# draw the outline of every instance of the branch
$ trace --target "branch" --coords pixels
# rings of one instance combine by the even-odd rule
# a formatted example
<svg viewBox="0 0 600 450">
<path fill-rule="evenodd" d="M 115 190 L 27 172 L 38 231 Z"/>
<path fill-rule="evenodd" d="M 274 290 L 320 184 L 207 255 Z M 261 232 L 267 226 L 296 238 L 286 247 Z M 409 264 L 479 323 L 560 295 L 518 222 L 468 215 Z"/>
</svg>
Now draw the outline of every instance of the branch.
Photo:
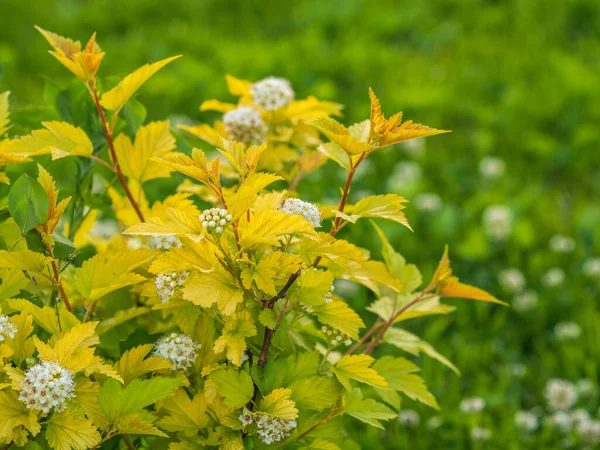
<svg viewBox="0 0 600 450">
<path fill-rule="evenodd" d="M 278 320 L 274 328 L 265 327 L 265 334 L 262 348 L 258 363 L 258 367 L 264 368 L 266 364 L 269 350 L 272 338 L 278 327 Z M 288 290 L 302 273 L 301 269 L 299 269 L 290 276 L 287 282 L 277 295 L 265 302 L 264 307 L 272 310 L 276 302 L 281 299 L 285 298 Z"/>
<path fill-rule="evenodd" d="M 51 263 L 54 275 L 54 280 L 59 290 L 61 296 L 68 311 L 72 313 L 72 309 L 69 301 L 61 281 L 58 267 L 53 251 L 52 247 L 48 244 L 47 249 L 49 254 L 52 259 Z"/>
</svg>

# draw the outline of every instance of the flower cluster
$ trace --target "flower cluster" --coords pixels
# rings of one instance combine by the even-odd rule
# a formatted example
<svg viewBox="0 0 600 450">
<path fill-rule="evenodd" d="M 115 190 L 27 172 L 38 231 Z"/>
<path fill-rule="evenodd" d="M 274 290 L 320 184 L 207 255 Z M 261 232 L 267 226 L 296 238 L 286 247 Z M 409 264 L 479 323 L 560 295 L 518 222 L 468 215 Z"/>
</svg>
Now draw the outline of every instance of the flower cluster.
<svg viewBox="0 0 600 450">
<path fill-rule="evenodd" d="M 419 414 L 415 411 L 410 409 L 405 409 L 407 410 L 402 410 L 399 414 L 398 419 L 401 424 L 410 428 L 417 428 L 420 423 L 420 418 Z"/>
<path fill-rule="evenodd" d="M 207 210 L 203 211 L 199 218 L 202 223 L 203 227 L 210 231 L 213 231 L 218 234 L 222 233 L 226 225 L 231 222 L 232 216 L 228 214 L 227 210 L 220 208 L 212 208 Z"/>
<path fill-rule="evenodd" d="M 477 441 L 488 441 L 491 437 L 491 433 L 489 429 L 482 427 L 475 427 L 471 429 L 471 436 L 472 440 Z"/>
<path fill-rule="evenodd" d="M 74 397 L 74 378 L 71 372 L 55 362 L 47 361 L 41 361 L 26 371 L 22 389 L 19 398 L 26 406 L 29 409 L 40 411 L 47 415 L 53 409 L 60 412 L 65 409 L 68 400 Z"/>
<path fill-rule="evenodd" d="M 175 272 L 158 275 L 155 279 L 155 285 L 158 296 L 161 303 L 168 303 L 175 293 L 176 288 L 183 286 L 185 281 L 189 275 L 189 271 L 184 271 L 180 272 Z"/>
<path fill-rule="evenodd" d="M 486 208 L 483 215 L 483 224 L 486 234 L 491 238 L 497 240 L 504 240 L 511 234 L 512 221 L 513 219 L 511 209 L 505 205 L 493 205 Z"/>
<path fill-rule="evenodd" d="M 197 343 L 191 338 L 184 334 L 172 333 L 161 338 L 155 343 L 154 350 L 154 354 L 167 360 L 173 365 L 173 370 L 186 370 L 193 364 L 197 357 L 197 351 L 202 345 Z"/>
<path fill-rule="evenodd" d="M 487 179 L 495 179 L 500 177 L 504 174 L 506 165 L 504 160 L 496 157 L 485 157 L 480 160 L 479 165 L 479 171 L 482 176 Z"/>
<path fill-rule="evenodd" d="M 320 227 L 322 218 L 321 212 L 315 204 L 294 198 L 288 198 L 283 201 L 279 208 L 281 211 L 291 215 L 300 215 L 311 224 L 314 228 Z"/>
<path fill-rule="evenodd" d="M 335 290 L 335 286 L 333 285 L 331 285 L 328 292 L 326 293 L 324 297 L 325 303 L 331 303 L 333 300 L 333 293 Z"/>
<path fill-rule="evenodd" d="M 8 338 L 12 339 L 18 331 L 17 327 L 11 322 L 9 317 L 5 315 L 0 315 L 0 342 L 1 342 Z"/>
<path fill-rule="evenodd" d="M 559 341 L 575 340 L 580 337 L 581 333 L 581 327 L 577 323 L 570 321 L 565 321 L 557 324 L 554 329 L 554 334 Z"/>
<path fill-rule="evenodd" d="M 591 278 L 596 277 L 600 277 L 600 257 L 590 258 L 585 261 L 582 270 L 585 275 Z"/>
<path fill-rule="evenodd" d="M 148 247 L 151 249 L 156 249 L 169 250 L 173 248 L 178 248 L 182 246 L 180 240 L 175 236 L 149 236 L 148 239 Z"/>
<path fill-rule="evenodd" d="M 413 201 L 417 209 L 424 212 L 433 212 L 439 210 L 442 206 L 442 200 L 437 194 L 433 193 L 420 193 L 415 196 Z"/>
<path fill-rule="evenodd" d="M 243 408 L 242 415 L 238 417 L 244 428 L 256 422 L 258 429 L 258 436 L 265 444 L 269 445 L 274 442 L 278 442 L 286 439 L 297 425 L 296 421 L 292 420 L 284 420 L 272 417 L 266 414 L 254 414 L 246 408 Z"/>
<path fill-rule="evenodd" d="M 545 394 L 549 407 L 553 410 L 566 410 L 572 407 L 575 403 L 577 399 L 577 393 L 573 384 L 565 380 L 557 379 L 552 379 L 547 384 L 545 390 Z"/>
<path fill-rule="evenodd" d="M 255 83 L 252 87 L 251 92 L 254 103 L 267 110 L 275 110 L 288 105 L 294 100 L 295 94 L 289 81 L 283 78 L 269 77 Z"/>
<path fill-rule="evenodd" d="M 535 290 L 528 289 L 516 295 L 511 305 L 519 312 L 524 312 L 529 311 L 535 309 L 538 303 L 538 296 Z"/>
<path fill-rule="evenodd" d="M 564 283 L 565 275 L 564 271 L 560 268 L 555 267 L 550 269 L 542 275 L 542 283 L 547 287 L 557 287 Z"/>
<path fill-rule="evenodd" d="M 518 411 L 515 416 L 515 423 L 517 427 L 521 430 L 525 432 L 532 432 L 536 430 L 538 426 L 538 418 L 536 414 L 532 412 L 528 411 Z"/>
<path fill-rule="evenodd" d="M 326 338 L 331 346 L 331 347 L 335 347 L 343 343 L 345 346 L 349 346 L 353 343 L 352 339 L 344 335 L 340 332 L 328 326 L 322 326 L 321 331 L 325 334 Z"/>
<path fill-rule="evenodd" d="M 260 112 L 253 108 L 248 106 L 241 106 L 233 110 L 226 112 L 223 117 L 223 122 L 225 130 L 231 139 L 245 143 L 259 143 L 264 141 L 267 135 L 267 127 L 261 117 Z"/>
<path fill-rule="evenodd" d="M 572 237 L 558 234 L 554 235 L 550 238 L 549 245 L 551 250 L 558 253 L 567 253 L 571 252 L 575 249 L 576 245 L 575 241 Z"/>
<path fill-rule="evenodd" d="M 481 412 L 485 407 L 485 400 L 479 397 L 472 397 L 470 398 L 466 398 L 461 402 L 460 407 L 461 412 L 468 414 L 473 414 Z"/>
<path fill-rule="evenodd" d="M 522 272 L 518 269 L 514 268 L 510 268 L 501 271 L 498 276 L 498 280 L 501 286 L 508 291 L 513 292 L 519 292 L 523 290 L 526 285 L 526 281 L 524 276 Z"/>
</svg>

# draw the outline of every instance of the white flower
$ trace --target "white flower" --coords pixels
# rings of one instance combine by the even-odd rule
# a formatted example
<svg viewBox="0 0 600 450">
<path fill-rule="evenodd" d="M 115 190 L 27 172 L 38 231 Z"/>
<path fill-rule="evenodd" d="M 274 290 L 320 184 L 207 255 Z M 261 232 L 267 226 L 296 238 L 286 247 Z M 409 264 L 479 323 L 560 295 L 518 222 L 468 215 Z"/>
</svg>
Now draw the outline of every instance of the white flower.
<svg viewBox="0 0 600 450">
<path fill-rule="evenodd" d="M 477 397 L 473 397 L 469 398 L 466 398 L 461 401 L 460 408 L 461 412 L 468 414 L 473 414 L 481 412 L 485 406 L 485 402 L 483 398 Z"/>
<path fill-rule="evenodd" d="M 303 201 L 296 198 L 288 198 L 283 201 L 279 208 L 283 212 L 292 215 L 300 215 L 311 224 L 314 228 L 320 227 L 322 218 L 321 212 L 315 204 Z"/>
<path fill-rule="evenodd" d="M 18 328 L 14 325 L 8 316 L 4 315 L 0 315 L 0 342 L 1 342 L 8 338 L 13 339 L 17 332 L 18 332 Z"/>
<path fill-rule="evenodd" d="M 552 410 L 568 410 L 574 405 L 577 399 L 577 393 L 573 384 L 565 380 L 557 379 L 552 379 L 547 384 L 545 390 L 545 394 L 548 405 Z"/>
<path fill-rule="evenodd" d="M 223 117 L 224 128 L 230 139 L 241 142 L 250 144 L 263 142 L 266 138 L 268 129 L 261 117 L 260 112 L 253 108 L 248 106 L 241 106 L 233 110 L 226 112 Z"/>
<path fill-rule="evenodd" d="M 555 428 L 564 433 L 568 432 L 572 430 L 573 424 L 571 416 L 567 413 L 563 411 L 558 411 L 549 417 L 548 421 L 551 426 Z"/>
<path fill-rule="evenodd" d="M 600 277 L 600 257 L 593 257 L 595 258 L 590 258 L 585 261 L 582 270 L 585 275 L 591 278 Z"/>
<path fill-rule="evenodd" d="M 241 421 L 243 427 L 245 427 L 253 423 L 253 416 L 251 412 L 246 408 L 244 406 L 241 417 L 240 415 L 239 418 L 240 422 Z"/>
<path fill-rule="evenodd" d="M 531 412 L 527 411 L 518 411 L 515 416 L 515 423 L 518 428 L 526 432 L 533 432 L 538 426 L 538 419 L 537 415 Z"/>
<path fill-rule="evenodd" d="M 479 171 L 482 176 L 488 179 L 495 179 L 500 177 L 504 174 L 506 165 L 503 159 L 495 157 L 485 157 L 480 160 L 479 165 Z"/>
<path fill-rule="evenodd" d="M 154 355 L 168 360 L 173 366 L 173 370 L 185 370 L 193 364 L 197 357 L 197 351 L 202 345 L 197 343 L 188 336 L 184 334 L 171 333 L 171 334 L 164 336 L 157 341 L 154 346 Z"/>
<path fill-rule="evenodd" d="M 333 300 L 333 293 L 335 289 L 334 285 L 331 285 L 328 292 L 326 293 L 324 297 L 325 303 L 331 303 Z"/>
<path fill-rule="evenodd" d="M 542 282 L 545 286 L 550 287 L 557 287 L 561 285 L 564 281 L 565 275 L 562 269 L 558 268 L 552 268 L 542 275 Z"/>
<path fill-rule="evenodd" d="M 475 427 L 471 429 L 471 436 L 472 440 L 477 441 L 488 441 L 491 437 L 491 432 L 487 428 L 479 427 Z"/>
<path fill-rule="evenodd" d="M 278 442 L 283 440 L 290 436 L 292 430 L 298 426 L 295 420 L 284 420 L 272 417 L 266 414 L 254 414 L 248 411 L 244 407 L 244 413 L 252 414 L 252 418 L 258 427 L 258 436 L 264 443 L 268 445 L 274 442 Z"/>
<path fill-rule="evenodd" d="M 511 210 L 507 205 L 491 205 L 484 210 L 482 219 L 485 232 L 490 238 L 498 240 L 504 240 L 509 236 L 510 236 L 513 218 Z"/>
<path fill-rule="evenodd" d="M 580 423 L 577 427 L 577 431 L 583 443 L 595 445 L 600 443 L 600 421 L 594 420 L 587 420 Z"/>
<path fill-rule="evenodd" d="M 579 408 L 571 412 L 570 417 L 572 422 L 575 426 L 579 426 L 581 424 L 590 420 L 590 414 L 584 409 Z"/>
<path fill-rule="evenodd" d="M 411 161 L 401 161 L 395 165 L 392 173 L 387 182 L 388 186 L 388 190 L 397 192 L 414 189 L 415 187 L 421 179 L 422 173 L 421 167 L 417 162 Z"/>
<path fill-rule="evenodd" d="M 172 248 L 178 248 L 182 246 L 181 242 L 179 240 L 176 236 L 148 236 L 148 247 L 151 249 L 159 249 L 168 250 Z"/>
<path fill-rule="evenodd" d="M 565 321 L 557 324 L 554 329 L 554 334 L 557 339 L 561 341 L 574 340 L 580 337 L 581 333 L 581 327 L 577 323 L 570 321 Z"/>
<path fill-rule="evenodd" d="M 572 237 L 564 235 L 556 234 L 558 235 L 554 235 L 550 238 L 549 245 L 550 249 L 555 252 L 560 253 L 568 253 L 574 250 L 576 245 L 575 241 Z"/>
<path fill-rule="evenodd" d="M 232 221 L 232 216 L 225 209 L 219 208 L 212 208 L 203 211 L 199 218 L 202 223 L 202 226 L 210 232 L 213 232 L 217 234 L 221 234 L 226 226 Z"/>
<path fill-rule="evenodd" d="M 348 336 L 333 328 L 324 324 L 321 328 L 321 330 L 324 335 L 325 341 L 329 344 L 330 348 L 334 348 L 342 344 L 346 346 L 351 345 L 353 341 Z"/>
<path fill-rule="evenodd" d="M 161 303 L 168 303 L 175 293 L 176 289 L 182 287 L 185 281 L 189 275 L 189 271 L 183 271 L 181 272 L 177 272 L 161 274 L 155 277 L 155 287 Z"/>
<path fill-rule="evenodd" d="M 295 94 L 289 81 L 283 78 L 269 77 L 255 83 L 251 89 L 252 98 L 254 103 L 267 110 L 275 110 L 288 105 L 294 100 Z"/>
<path fill-rule="evenodd" d="M 53 409 L 59 412 L 64 410 L 69 399 L 75 397 L 74 388 L 74 376 L 70 371 L 55 362 L 47 361 L 41 361 L 26 371 L 19 398 L 26 406 L 29 409 L 40 411 L 47 415 Z"/>
<path fill-rule="evenodd" d="M 581 379 L 576 383 L 576 387 L 578 394 L 579 397 L 588 396 L 592 394 L 595 390 L 595 384 L 589 379 Z"/>
<path fill-rule="evenodd" d="M 513 301 L 512 305 L 516 310 L 520 312 L 524 312 L 529 311 L 535 309 L 538 303 L 538 297 L 537 293 L 533 290 L 529 289 L 516 295 Z"/>
<path fill-rule="evenodd" d="M 424 212 L 433 212 L 439 210 L 442 206 L 442 200 L 437 194 L 433 193 L 420 193 L 414 197 L 413 201 L 417 209 Z"/>
<path fill-rule="evenodd" d="M 399 421 L 401 424 L 411 428 L 417 428 L 420 423 L 420 417 L 418 413 L 413 410 L 408 409 L 400 411 L 399 416 Z"/>
<path fill-rule="evenodd" d="M 501 271 L 498 276 L 498 280 L 501 286 L 508 291 L 515 292 L 519 292 L 523 290 L 526 285 L 526 281 L 524 276 L 520 270 L 515 268 L 509 268 Z"/>
</svg>

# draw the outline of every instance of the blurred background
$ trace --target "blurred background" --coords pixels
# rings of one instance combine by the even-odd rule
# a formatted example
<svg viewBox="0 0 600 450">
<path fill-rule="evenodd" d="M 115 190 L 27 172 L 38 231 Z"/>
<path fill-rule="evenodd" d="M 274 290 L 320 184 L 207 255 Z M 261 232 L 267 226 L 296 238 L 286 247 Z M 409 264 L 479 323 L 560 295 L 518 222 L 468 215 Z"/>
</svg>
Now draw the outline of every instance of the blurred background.
<svg viewBox="0 0 600 450">
<path fill-rule="evenodd" d="M 147 120 L 169 118 L 174 122 L 212 122 L 217 116 L 197 109 L 205 99 L 234 100 L 226 90 L 224 73 L 253 81 L 272 75 L 290 79 L 299 99 L 309 95 L 346 104 L 342 121 L 348 125 L 369 116 L 368 86 L 374 88 L 387 115 L 402 110 L 406 118 L 454 132 L 379 151 L 360 172 L 351 196 L 354 201 L 365 195 L 394 192 L 410 200 L 406 213 L 415 233 L 395 224 L 382 223 L 395 248 L 430 276 L 447 242 L 456 273 L 465 281 L 486 289 L 513 306 L 506 308 L 451 300 L 459 309 L 449 316 L 415 319 L 406 328 L 425 339 L 461 370 L 460 378 L 428 356 L 419 357 L 424 377 L 441 405 L 440 413 L 406 400 L 401 418 L 380 431 L 353 427 L 352 436 L 366 449 L 515 449 L 596 448 L 600 439 L 599 406 L 600 318 L 597 307 L 600 282 L 600 4 L 595 0 L 536 1 L 532 0 L 445 0 L 414 2 L 393 0 L 263 1 L 157 0 L 3 0 L 0 33 L 0 90 L 10 90 L 15 128 L 25 132 L 58 113 L 80 117 L 72 106 L 80 91 L 73 87 L 71 74 L 46 53 L 49 47 L 34 25 L 86 42 L 93 30 L 106 55 L 99 75 L 121 77 L 146 62 L 181 53 L 185 56 L 157 74 L 137 96 L 147 109 Z M 344 174 L 330 162 L 322 170 L 303 181 L 298 189 L 302 197 L 319 202 L 336 202 Z M 379 257 L 379 242 L 368 222 L 344 229 L 345 237 L 361 243 Z M 371 321 L 375 318 L 364 309 L 371 300 L 366 292 L 343 283 L 337 291 Z"/>
</svg>

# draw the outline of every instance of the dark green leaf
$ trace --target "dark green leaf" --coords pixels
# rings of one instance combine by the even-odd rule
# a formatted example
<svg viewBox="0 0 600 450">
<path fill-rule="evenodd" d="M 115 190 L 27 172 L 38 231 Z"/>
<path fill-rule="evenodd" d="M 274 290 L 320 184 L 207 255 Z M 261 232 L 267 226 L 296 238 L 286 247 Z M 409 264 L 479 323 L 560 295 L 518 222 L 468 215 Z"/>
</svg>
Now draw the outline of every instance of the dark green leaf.
<svg viewBox="0 0 600 450">
<path fill-rule="evenodd" d="M 35 225 L 43 223 L 47 220 L 48 216 L 49 201 L 46 193 L 42 186 L 34 179 L 24 173 L 13 185 L 9 191 L 8 200 L 8 207 L 11 215 L 23 233 L 33 229 Z"/>
</svg>

